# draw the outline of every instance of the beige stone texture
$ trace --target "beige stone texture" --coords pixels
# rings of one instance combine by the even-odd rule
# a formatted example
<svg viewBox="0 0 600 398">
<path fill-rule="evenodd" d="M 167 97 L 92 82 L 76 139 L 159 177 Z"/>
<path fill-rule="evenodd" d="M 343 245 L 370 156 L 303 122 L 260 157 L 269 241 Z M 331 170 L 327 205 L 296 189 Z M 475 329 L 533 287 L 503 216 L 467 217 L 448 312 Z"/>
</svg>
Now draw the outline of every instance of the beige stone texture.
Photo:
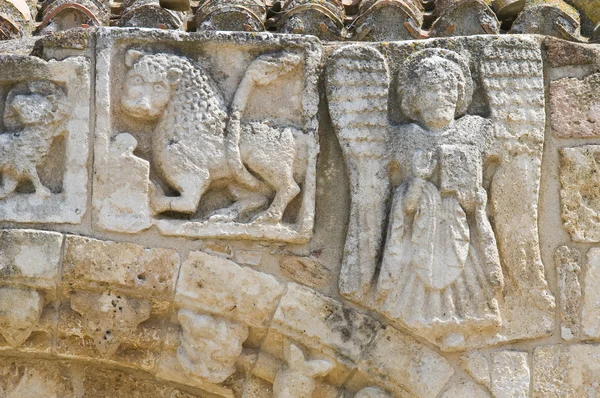
<svg viewBox="0 0 600 398">
<path fill-rule="evenodd" d="M 283 287 L 273 276 L 255 271 L 250 268 L 242 267 L 229 260 L 202 252 L 197 251 L 190 253 L 187 259 L 183 263 L 176 291 L 175 300 L 176 306 L 214 314 L 239 321 L 249 326 L 263 328 L 267 326 L 273 316 L 280 297 L 283 292 Z"/>
<path fill-rule="evenodd" d="M 581 258 L 581 254 L 578 249 L 570 248 L 566 246 L 560 246 L 555 252 L 554 256 L 557 272 L 560 301 L 561 331 L 561 337 L 565 340 L 572 340 L 580 337 L 581 327 L 582 293 L 580 281 L 580 277 L 582 269 Z"/>
<path fill-rule="evenodd" d="M 55 329 L 57 288 L 60 267 L 63 236 L 59 233 L 30 230 L 2 230 L 0 235 L 0 349 L 17 348 L 27 351 L 50 351 L 52 347 L 52 338 Z"/>
<path fill-rule="evenodd" d="M 502 351 L 498 351 L 491 354 L 491 390 L 495 398 L 515 398 L 520 397 L 524 398 L 529 397 L 530 385 L 530 371 L 528 361 L 528 354 L 524 352 Z"/>
<path fill-rule="evenodd" d="M 597 221 L 597 215 L 600 211 L 600 203 L 597 198 L 600 191 L 600 184 L 597 180 L 596 172 L 597 166 L 595 158 L 600 151 L 600 145 L 586 145 L 561 149 L 560 168 L 561 198 L 562 219 L 565 228 L 570 233 L 572 241 L 579 242 L 600 242 L 600 225 Z"/>
<path fill-rule="evenodd" d="M 348 383 L 351 389 L 355 390 L 372 385 L 378 385 L 398 396 L 435 397 L 439 394 L 454 373 L 453 369 L 446 359 L 428 347 L 392 328 L 388 327 L 379 330 L 372 343 L 366 350 L 358 365 L 358 371 Z"/>
<path fill-rule="evenodd" d="M 600 248 L 591 248 L 587 253 L 586 257 L 585 286 L 584 288 L 581 312 L 581 330 L 584 337 L 595 339 L 600 338 L 600 289 L 597 288 L 600 286 Z"/>
<path fill-rule="evenodd" d="M 455 380 L 447 390 L 441 394 L 440 398 L 467 398 L 465 397 L 474 398 L 489 398 L 490 396 L 487 392 L 475 383 L 467 379 L 459 379 Z M 503 396 L 501 395 L 493 395 L 496 397 Z"/>
<path fill-rule="evenodd" d="M 598 359 L 600 352 L 597 345 L 584 344 L 564 346 L 559 345 L 541 346 L 536 348 L 533 355 L 533 397 L 538 398 L 562 397 L 567 396 L 573 397 L 598 395 L 600 391 L 600 385 L 598 381 L 600 377 L 600 363 Z"/>
<path fill-rule="evenodd" d="M 593 74 L 583 79 L 573 78 L 565 78 L 553 81 L 550 85 L 549 89 L 550 111 L 549 113 L 553 134 L 560 138 L 583 138 L 596 137 L 600 135 L 600 97 L 599 93 L 600 85 L 600 74 Z"/>
<path fill-rule="evenodd" d="M 473 351 L 464 354 L 459 357 L 459 362 L 462 368 L 478 383 L 490 389 L 491 384 L 490 367 L 487 359 L 480 351 Z"/>
<path fill-rule="evenodd" d="M 67 356 L 101 357 L 105 360 L 121 362 L 130 366 L 152 369 L 155 365 L 164 335 L 174 292 L 175 282 L 179 268 L 179 256 L 175 251 L 166 249 L 147 249 L 139 245 L 98 240 L 75 236 L 67 236 L 61 286 L 62 301 L 58 329 L 57 351 Z"/>
<path fill-rule="evenodd" d="M 334 278 L 327 268 L 322 265 L 315 257 L 304 257 L 288 255 L 281 257 L 279 263 L 282 273 L 298 282 L 311 287 L 320 287 L 328 285 Z"/>
</svg>

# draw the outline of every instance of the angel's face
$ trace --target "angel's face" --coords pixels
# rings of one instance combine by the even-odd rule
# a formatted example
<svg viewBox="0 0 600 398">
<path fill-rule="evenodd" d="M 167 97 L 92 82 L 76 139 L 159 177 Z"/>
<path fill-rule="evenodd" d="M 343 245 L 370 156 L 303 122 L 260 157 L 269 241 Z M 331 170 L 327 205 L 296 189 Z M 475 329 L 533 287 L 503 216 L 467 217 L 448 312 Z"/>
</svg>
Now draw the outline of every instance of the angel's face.
<svg viewBox="0 0 600 398">
<path fill-rule="evenodd" d="M 442 83 L 426 81 L 420 82 L 419 87 L 420 94 L 414 104 L 416 108 L 420 124 L 429 130 L 435 131 L 446 129 L 454 119 L 458 100 L 458 83 L 453 79 L 449 79 Z"/>
</svg>

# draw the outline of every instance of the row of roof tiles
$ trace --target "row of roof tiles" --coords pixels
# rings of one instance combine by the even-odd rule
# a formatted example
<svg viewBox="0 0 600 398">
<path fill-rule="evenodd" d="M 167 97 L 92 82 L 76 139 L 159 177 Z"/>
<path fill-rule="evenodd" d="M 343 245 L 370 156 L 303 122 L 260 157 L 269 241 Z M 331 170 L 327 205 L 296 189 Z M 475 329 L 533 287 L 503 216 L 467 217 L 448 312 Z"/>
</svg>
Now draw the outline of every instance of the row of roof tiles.
<svg viewBox="0 0 600 398">
<path fill-rule="evenodd" d="M 517 33 L 542 34 L 580 42 L 600 42 L 600 4 L 600 0 L 539 0 L 277 0 L 124 0 L 121 4 L 107 0 L 0 0 L 0 40 L 66 30 L 77 27 L 100 26 L 144 27 L 185 30 L 268 31 L 314 35 L 324 40 L 389 41 L 482 34 Z"/>
</svg>

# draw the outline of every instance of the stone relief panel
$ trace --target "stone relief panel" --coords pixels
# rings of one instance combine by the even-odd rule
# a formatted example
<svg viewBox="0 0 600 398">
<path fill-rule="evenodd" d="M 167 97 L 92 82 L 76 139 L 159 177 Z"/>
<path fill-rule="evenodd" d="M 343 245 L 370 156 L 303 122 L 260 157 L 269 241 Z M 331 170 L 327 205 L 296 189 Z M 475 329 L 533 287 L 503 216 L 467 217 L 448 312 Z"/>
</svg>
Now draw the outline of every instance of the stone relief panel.
<svg viewBox="0 0 600 398">
<path fill-rule="evenodd" d="M 134 233 L 156 225 L 162 234 L 179 236 L 259 239 L 301 242 L 309 239 L 313 228 L 315 192 L 315 168 L 318 145 L 316 137 L 316 114 L 318 102 L 315 77 L 320 57 L 317 41 L 230 34 L 182 35 L 178 38 L 168 34 L 150 39 L 133 31 L 126 33 L 106 30 L 99 35 L 100 59 L 98 82 L 98 112 L 96 136 L 95 225 L 104 230 Z M 195 42 L 194 50 L 182 43 Z M 118 171 L 125 168 L 129 171 L 126 176 Z"/>
<path fill-rule="evenodd" d="M 3 56 L 0 60 L 0 104 L 3 109 L 0 134 L 0 220 L 29 223 L 41 222 L 79 224 L 86 210 L 87 200 L 90 76 L 90 62 L 82 57 L 74 57 L 61 61 L 44 61 L 38 58 L 21 56 Z"/>
<path fill-rule="evenodd" d="M 387 59 L 376 47 L 352 45 L 337 50 L 328 65 L 327 90 L 330 113 L 346 159 L 351 186 L 352 206 L 340 279 L 340 292 L 348 298 L 375 309 L 393 322 L 406 327 L 445 350 L 456 350 L 490 344 L 497 341 L 549 335 L 553 327 L 554 300 L 548 289 L 541 260 L 537 227 L 537 202 L 545 119 L 542 60 L 538 42 L 512 38 L 488 43 L 483 50 L 467 39 L 447 50 L 443 41 L 436 42 L 433 48 L 416 45 L 409 48 L 399 43 Z M 524 320 L 520 314 L 526 310 L 532 316 Z"/>
</svg>

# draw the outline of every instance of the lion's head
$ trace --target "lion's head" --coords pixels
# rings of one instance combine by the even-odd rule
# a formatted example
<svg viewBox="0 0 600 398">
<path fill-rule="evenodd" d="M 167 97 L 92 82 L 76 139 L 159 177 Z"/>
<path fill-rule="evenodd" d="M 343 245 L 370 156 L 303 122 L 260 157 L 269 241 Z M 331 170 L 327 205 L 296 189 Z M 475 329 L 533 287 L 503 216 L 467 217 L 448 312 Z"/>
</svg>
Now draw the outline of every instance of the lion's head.
<svg viewBox="0 0 600 398">
<path fill-rule="evenodd" d="M 161 115 L 174 94 L 182 74 L 182 69 L 171 66 L 165 56 L 161 54 L 155 55 L 145 55 L 141 52 L 136 50 L 129 50 L 126 54 L 125 63 L 128 69 L 124 81 L 121 103 L 125 111 L 133 117 L 155 119 Z"/>
<path fill-rule="evenodd" d="M 4 115 L 4 124 L 6 128 L 13 130 L 33 125 L 49 125 L 62 122 L 67 118 L 69 111 L 69 106 L 66 95 L 63 89 L 55 83 L 48 81 L 31 81 L 17 84 L 10 91 L 7 97 Z"/>
</svg>

